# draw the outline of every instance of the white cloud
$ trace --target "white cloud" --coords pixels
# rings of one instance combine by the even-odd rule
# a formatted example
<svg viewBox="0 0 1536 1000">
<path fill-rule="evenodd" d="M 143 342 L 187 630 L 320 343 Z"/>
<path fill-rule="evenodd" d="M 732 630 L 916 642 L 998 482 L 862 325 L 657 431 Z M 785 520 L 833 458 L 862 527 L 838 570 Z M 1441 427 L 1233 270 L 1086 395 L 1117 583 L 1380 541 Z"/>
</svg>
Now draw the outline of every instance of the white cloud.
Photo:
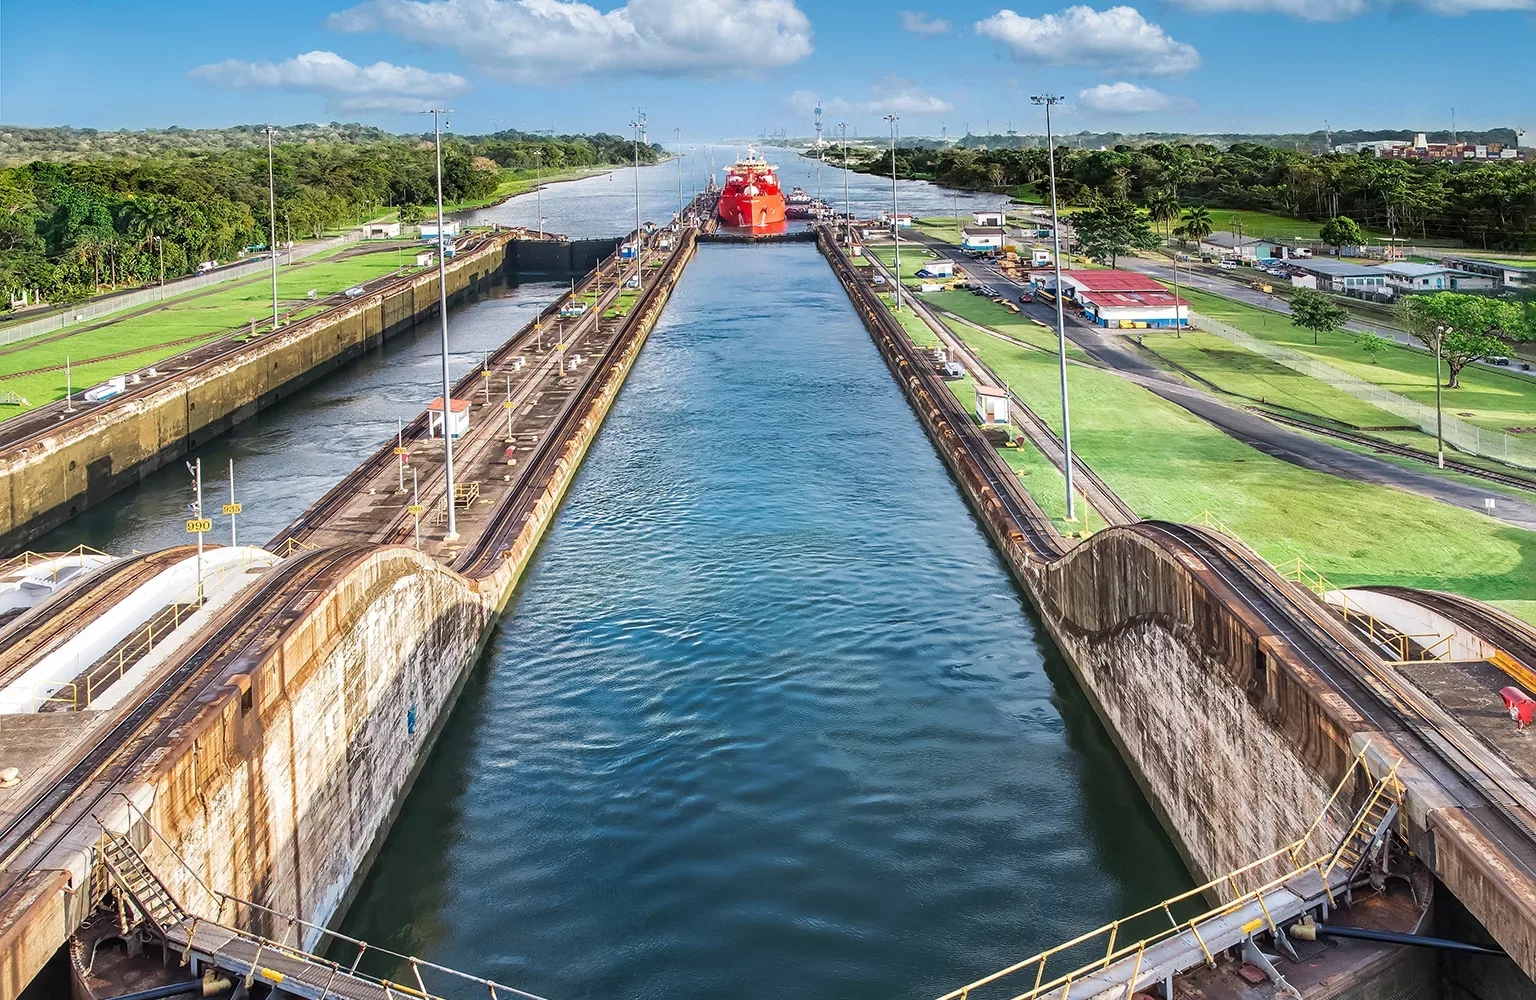
<svg viewBox="0 0 1536 1000">
<path fill-rule="evenodd" d="M 191 69 L 188 75 L 227 89 L 277 89 L 307 91 L 325 95 L 331 108 L 344 111 L 419 111 L 432 101 L 463 92 L 468 85 L 464 78 L 452 73 L 436 73 L 411 66 L 399 66 L 382 61 L 362 67 L 330 51 L 307 52 L 279 63 L 232 59 Z"/>
<path fill-rule="evenodd" d="M 785 102 L 796 111 L 809 115 L 820 98 L 825 112 L 834 117 L 850 115 L 882 115 L 890 114 L 915 117 L 947 113 L 954 110 L 953 104 L 944 99 L 926 92 L 913 82 L 897 77 L 883 79 L 875 88 L 871 98 L 863 101 L 851 101 L 840 97 L 824 98 L 812 91 L 804 90 L 794 91 Z"/>
<path fill-rule="evenodd" d="M 330 28 L 351 33 L 382 31 L 428 46 L 450 46 L 485 73 L 523 83 L 552 83 L 569 76 L 637 73 L 664 76 L 726 76 L 785 66 L 805 58 L 812 51 L 810 22 L 792 0 L 632 0 L 607 14 L 579 0 L 368 0 L 328 18 Z"/>
<path fill-rule="evenodd" d="M 949 32 L 951 27 L 950 22 L 942 19 L 931 19 L 923 13 L 903 10 L 899 12 L 899 20 L 903 29 L 909 32 L 924 35 L 937 35 Z"/>
<path fill-rule="evenodd" d="M 1066 65 L 1112 66 L 1124 72 L 1154 75 L 1174 75 L 1187 73 L 1201 65 L 1201 57 L 1193 46 L 1173 40 L 1160 26 L 1147 22 L 1137 9 L 1122 5 L 1100 12 L 1082 4 L 1036 18 L 1023 16 L 1006 9 L 973 25 L 977 33 L 1005 44 L 1016 61 Z"/>
<path fill-rule="evenodd" d="M 1149 112 L 1191 108 L 1195 103 L 1186 98 L 1168 95 L 1154 89 L 1126 82 L 1109 83 L 1078 91 L 1079 104 L 1088 110 L 1107 115 L 1133 115 Z"/>
<path fill-rule="evenodd" d="M 1176 6 L 1194 13 L 1227 13 L 1282 14 L 1298 19 L 1316 22 L 1338 22 L 1364 15 L 1376 6 L 1382 8 L 1395 6 L 1416 7 L 1433 14 L 1444 16 L 1460 16 L 1481 11 L 1536 10 L 1536 0 L 1261 0 L 1171 0 Z"/>
</svg>

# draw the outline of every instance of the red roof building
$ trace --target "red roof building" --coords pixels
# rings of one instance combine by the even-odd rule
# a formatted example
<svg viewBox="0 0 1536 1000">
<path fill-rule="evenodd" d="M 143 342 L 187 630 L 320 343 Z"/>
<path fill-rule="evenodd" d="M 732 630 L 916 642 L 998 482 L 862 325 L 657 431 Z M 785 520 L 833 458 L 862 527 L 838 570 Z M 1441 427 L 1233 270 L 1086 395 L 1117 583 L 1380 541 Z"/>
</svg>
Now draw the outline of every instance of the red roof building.
<svg viewBox="0 0 1536 1000">
<path fill-rule="evenodd" d="M 1170 328 L 1188 323 L 1188 301 L 1177 299 L 1177 314 L 1174 294 L 1156 279 L 1138 272 L 1113 269 L 1063 271 L 1061 275 L 1065 303 L 1076 303 L 1083 317 L 1103 327 L 1125 329 Z M 1036 290 L 1050 297 L 1054 291 L 1054 274 L 1046 273 L 1034 278 Z"/>
</svg>

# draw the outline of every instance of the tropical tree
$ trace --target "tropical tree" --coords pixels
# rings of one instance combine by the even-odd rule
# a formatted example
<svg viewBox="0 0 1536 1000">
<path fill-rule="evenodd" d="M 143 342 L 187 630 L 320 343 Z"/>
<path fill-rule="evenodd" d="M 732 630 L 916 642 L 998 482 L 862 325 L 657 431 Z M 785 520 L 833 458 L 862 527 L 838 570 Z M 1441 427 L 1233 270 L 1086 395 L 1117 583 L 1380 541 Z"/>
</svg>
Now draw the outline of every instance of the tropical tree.
<svg viewBox="0 0 1536 1000">
<path fill-rule="evenodd" d="M 1148 201 L 1148 207 L 1152 219 L 1163 226 L 1171 239 L 1172 225 L 1179 217 L 1181 209 L 1177 196 L 1172 189 L 1162 189 L 1155 193 Z"/>
<path fill-rule="evenodd" d="M 1374 332 L 1368 332 L 1361 335 L 1358 341 L 1362 349 L 1371 355 L 1372 364 L 1376 364 L 1378 354 L 1392 346 L 1392 342 Z"/>
<path fill-rule="evenodd" d="M 1356 222 L 1347 216 L 1335 216 L 1322 226 L 1319 235 L 1321 241 L 1335 248 L 1336 254 L 1344 246 L 1359 246 L 1365 242 L 1364 235 Z"/>
<path fill-rule="evenodd" d="M 1314 344 L 1318 344 L 1320 332 L 1333 332 L 1343 327 L 1349 318 L 1348 310 L 1337 304 L 1326 294 L 1312 289 L 1300 288 L 1293 293 L 1289 301 L 1294 326 L 1311 330 L 1314 335 Z"/>
<path fill-rule="evenodd" d="M 1117 266 L 1118 258 L 1133 249 L 1152 249 L 1160 242 L 1149 221 L 1137 207 L 1127 199 L 1108 200 L 1093 208 L 1078 213 L 1072 217 L 1072 225 L 1081 251 L 1091 258 Z"/>
<path fill-rule="evenodd" d="M 1404 324 L 1412 336 L 1440 356 L 1448 370 L 1446 389 L 1459 388 L 1459 375 L 1462 369 L 1480 359 L 1501 353 L 1505 344 L 1495 335 L 1505 331 L 1505 324 L 1519 323 L 1521 319 L 1519 312 L 1509 308 L 1510 304 L 1480 296 L 1449 292 L 1441 292 L 1428 295 L 1409 296 L 1399 307 Z"/>
<path fill-rule="evenodd" d="M 1210 235 L 1214 230 L 1214 224 L 1211 215 L 1204 206 L 1189 209 L 1184 212 L 1182 224 L 1175 229 L 1175 234 L 1191 239 L 1197 243 Z"/>
</svg>

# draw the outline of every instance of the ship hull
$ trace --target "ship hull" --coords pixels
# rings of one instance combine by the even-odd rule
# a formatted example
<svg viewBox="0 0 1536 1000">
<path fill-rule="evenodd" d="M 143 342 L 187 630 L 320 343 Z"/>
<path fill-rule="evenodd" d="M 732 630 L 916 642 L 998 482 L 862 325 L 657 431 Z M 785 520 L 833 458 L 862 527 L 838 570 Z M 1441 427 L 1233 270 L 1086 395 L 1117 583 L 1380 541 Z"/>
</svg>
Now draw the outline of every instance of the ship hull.
<svg viewBox="0 0 1536 1000">
<path fill-rule="evenodd" d="M 785 204 L 782 196 L 766 195 L 753 197 L 742 196 L 721 200 L 718 213 L 722 224 L 745 228 L 762 229 L 769 228 L 785 220 Z"/>
</svg>

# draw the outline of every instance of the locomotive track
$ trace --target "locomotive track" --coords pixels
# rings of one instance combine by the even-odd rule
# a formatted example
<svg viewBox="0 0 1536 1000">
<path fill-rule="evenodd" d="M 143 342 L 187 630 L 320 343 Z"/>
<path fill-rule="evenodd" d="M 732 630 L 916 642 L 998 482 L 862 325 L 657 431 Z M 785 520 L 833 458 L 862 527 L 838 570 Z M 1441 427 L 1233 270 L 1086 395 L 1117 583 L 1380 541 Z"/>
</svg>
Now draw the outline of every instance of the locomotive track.
<svg viewBox="0 0 1536 1000">
<path fill-rule="evenodd" d="M 1527 670 L 1536 676 L 1536 628 L 1496 608 L 1449 593 L 1392 586 L 1366 586 L 1361 589 L 1399 598 L 1430 609 L 1492 643 L 1505 653 L 1520 662 Z"/>
<path fill-rule="evenodd" d="M 61 774 L 49 779 L 31 795 L 30 800 L 0 831 L 0 868 L 13 874 L 0 889 L 0 899 L 9 894 L 77 825 L 88 820 L 119 778 L 134 772 L 165 746 L 168 737 L 198 709 L 204 693 L 223 683 L 221 671 L 209 667 L 234 657 L 271 638 L 298 617 L 300 607 L 326 575 L 370 550 L 367 545 L 333 547 L 286 560 L 260 578 L 248 598 L 231 604 L 175 657 L 174 665 L 145 697 L 125 705 L 97 740 Z"/>
</svg>

